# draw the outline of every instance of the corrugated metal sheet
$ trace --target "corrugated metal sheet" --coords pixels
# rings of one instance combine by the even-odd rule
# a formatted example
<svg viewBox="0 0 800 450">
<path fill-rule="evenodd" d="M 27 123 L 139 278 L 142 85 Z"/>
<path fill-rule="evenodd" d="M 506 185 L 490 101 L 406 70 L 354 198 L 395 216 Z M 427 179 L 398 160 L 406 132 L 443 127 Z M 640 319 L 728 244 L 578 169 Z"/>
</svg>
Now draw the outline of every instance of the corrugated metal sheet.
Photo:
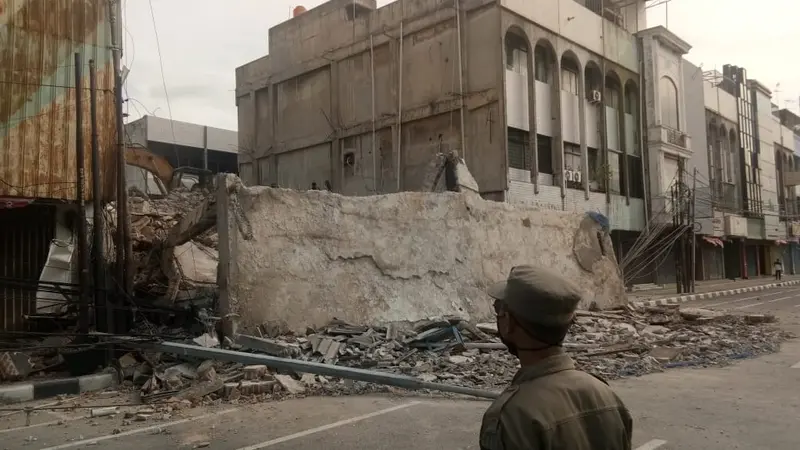
<svg viewBox="0 0 800 450">
<path fill-rule="evenodd" d="M 0 209 L 0 279 L 0 330 L 7 331 L 21 330 L 25 328 L 24 315 L 35 314 L 37 293 L 35 287 L 47 260 L 50 243 L 54 235 L 56 208 L 52 206 L 34 205 L 20 208 Z M 14 280 L 13 284 L 4 283 L 3 280 Z"/>
<path fill-rule="evenodd" d="M 91 171 L 88 61 L 93 58 L 97 65 L 99 145 L 101 151 L 104 197 L 110 200 L 114 185 L 113 155 L 116 137 L 110 21 L 108 0 L 0 0 L 0 196 L 12 196 L 76 200 L 75 116 L 75 97 L 78 90 L 84 101 L 83 131 L 86 147 L 85 160 L 87 201 L 91 195 Z M 84 75 L 80 89 L 75 89 L 74 52 L 83 54 Z"/>
</svg>

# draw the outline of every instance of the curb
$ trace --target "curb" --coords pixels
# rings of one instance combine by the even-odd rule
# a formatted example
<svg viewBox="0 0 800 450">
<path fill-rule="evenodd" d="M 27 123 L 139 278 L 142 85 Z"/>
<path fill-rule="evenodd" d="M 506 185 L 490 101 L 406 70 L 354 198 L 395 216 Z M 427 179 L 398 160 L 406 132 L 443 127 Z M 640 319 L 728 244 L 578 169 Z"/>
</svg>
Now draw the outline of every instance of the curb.
<svg viewBox="0 0 800 450">
<path fill-rule="evenodd" d="M 106 373 L 77 377 L 41 381 L 0 386 L 0 404 L 6 404 L 19 403 L 53 397 L 61 395 L 76 395 L 87 392 L 102 390 L 117 384 L 116 374 Z"/>
<path fill-rule="evenodd" d="M 632 305 L 641 307 L 654 306 L 661 306 L 678 304 L 696 300 L 703 300 L 750 292 L 754 292 L 782 286 L 790 286 L 800 284 L 800 280 L 794 280 L 782 282 L 721 291 L 717 291 L 698 294 L 693 294 L 671 297 L 640 301 L 635 301 L 631 302 Z"/>
</svg>

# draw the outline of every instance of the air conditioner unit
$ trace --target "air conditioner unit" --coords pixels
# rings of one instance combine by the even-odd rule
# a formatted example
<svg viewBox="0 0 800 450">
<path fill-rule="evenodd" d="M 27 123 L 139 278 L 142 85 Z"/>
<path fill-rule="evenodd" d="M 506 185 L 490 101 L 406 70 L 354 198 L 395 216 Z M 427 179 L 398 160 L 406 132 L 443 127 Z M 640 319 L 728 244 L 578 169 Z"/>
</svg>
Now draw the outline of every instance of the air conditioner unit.
<svg viewBox="0 0 800 450">
<path fill-rule="evenodd" d="M 590 92 L 589 99 L 590 103 L 600 103 L 602 100 L 602 96 L 601 91 L 597 90 L 593 90 Z"/>
<path fill-rule="evenodd" d="M 582 174 L 580 171 L 576 171 L 573 175 L 573 181 L 577 183 L 581 183 Z"/>
<path fill-rule="evenodd" d="M 570 170 L 565 170 L 564 172 L 565 180 L 569 182 L 573 181 L 574 172 Z"/>
</svg>

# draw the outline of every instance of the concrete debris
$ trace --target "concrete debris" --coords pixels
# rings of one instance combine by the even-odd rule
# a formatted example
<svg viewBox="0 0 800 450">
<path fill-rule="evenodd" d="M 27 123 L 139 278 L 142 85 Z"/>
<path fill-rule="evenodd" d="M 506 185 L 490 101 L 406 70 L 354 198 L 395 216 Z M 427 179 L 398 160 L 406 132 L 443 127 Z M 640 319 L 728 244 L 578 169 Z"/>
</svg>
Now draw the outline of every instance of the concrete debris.
<svg viewBox="0 0 800 450">
<path fill-rule="evenodd" d="M 30 355 L 19 352 L 3 352 L 0 356 L 0 381 L 16 381 L 27 377 L 34 368 Z"/>
<path fill-rule="evenodd" d="M 518 369 L 518 363 L 500 341 L 492 324 L 472 324 L 457 317 L 451 316 L 413 322 L 397 322 L 380 326 L 355 325 L 337 320 L 318 330 L 309 330 L 304 334 L 286 334 L 269 338 L 238 335 L 234 345 L 254 352 L 309 361 L 413 376 L 425 381 L 498 391 L 505 387 Z M 639 308 L 630 307 L 610 312 L 580 311 L 563 346 L 580 368 L 608 379 L 647 374 L 675 367 L 724 365 L 736 360 L 775 351 L 788 336 L 770 324 L 774 317 L 755 315 L 741 316 L 677 307 Z M 248 366 L 207 361 L 190 363 L 177 361 L 152 368 L 153 375 L 143 387 L 143 398 L 179 398 L 193 401 L 223 399 L 233 402 L 266 400 L 301 395 L 342 395 L 397 390 L 358 381 L 334 379 L 312 374 L 280 373 L 265 365 Z M 202 379 L 197 374 L 214 369 L 213 376 Z"/>
<path fill-rule="evenodd" d="M 184 188 L 176 188 L 164 197 L 148 197 L 140 193 L 132 192 L 129 198 L 129 209 L 131 216 L 131 235 L 133 251 L 134 277 L 134 288 L 150 297 L 165 297 L 173 301 L 196 294 L 198 290 L 216 292 L 216 269 L 218 258 L 218 237 L 214 229 L 204 231 L 195 236 L 188 242 L 182 243 L 176 247 L 167 243 L 171 234 L 184 217 L 195 213 L 196 209 L 207 202 L 213 195 L 202 189 L 188 190 Z M 106 217 L 110 237 L 116 231 L 116 203 L 112 202 L 107 206 Z M 108 257 L 113 258 L 115 252 L 107 250 Z M 107 239 L 110 245 L 113 239 Z"/>
</svg>

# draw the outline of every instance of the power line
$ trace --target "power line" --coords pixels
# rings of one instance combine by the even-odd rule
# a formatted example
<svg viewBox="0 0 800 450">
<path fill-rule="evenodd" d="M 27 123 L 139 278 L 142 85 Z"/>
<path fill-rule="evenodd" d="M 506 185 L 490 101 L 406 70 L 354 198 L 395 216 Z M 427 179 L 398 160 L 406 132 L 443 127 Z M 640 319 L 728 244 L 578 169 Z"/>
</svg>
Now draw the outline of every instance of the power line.
<svg viewBox="0 0 800 450">
<path fill-rule="evenodd" d="M 153 7 L 152 0 L 148 0 L 149 6 L 156 42 L 157 51 L 159 62 L 161 79 L 167 104 L 171 130 L 173 141 L 173 146 L 175 153 L 177 165 L 180 165 L 180 157 L 177 149 L 176 142 L 177 142 L 175 134 L 174 123 L 165 75 L 165 74 L 159 36 Z"/>
</svg>

